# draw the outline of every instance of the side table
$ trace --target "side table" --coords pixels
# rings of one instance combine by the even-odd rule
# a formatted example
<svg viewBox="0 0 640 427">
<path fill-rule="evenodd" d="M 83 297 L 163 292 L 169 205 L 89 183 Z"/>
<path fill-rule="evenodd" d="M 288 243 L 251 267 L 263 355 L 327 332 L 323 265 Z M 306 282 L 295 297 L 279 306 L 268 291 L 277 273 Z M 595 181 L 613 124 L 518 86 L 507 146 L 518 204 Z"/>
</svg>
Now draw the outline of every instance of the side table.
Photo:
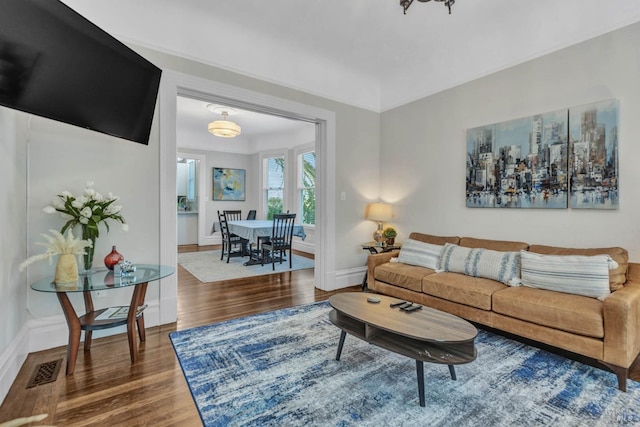
<svg viewBox="0 0 640 427">
<path fill-rule="evenodd" d="M 54 283 L 52 276 L 33 283 L 30 286 L 34 291 L 56 293 L 64 313 L 69 331 L 69 339 L 67 349 L 66 375 L 73 375 L 80 343 L 81 331 L 85 330 L 84 351 L 90 351 L 92 331 L 126 325 L 130 351 L 131 363 L 135 363 L 137 359 L 137 337 L 141 341 L 145 341 L 144 312 L 144 302 L 147 286 L 149 282 L 161 279 L 175 273 L 175 268 L 167 266 L 142 264 L 136 266 L 136 272 L 121 276 L 115 276 L 113 272 L 103 268 L 96 269 L 89 275 L 81 275 L 77 282 L 60 284 Z M 91 292 L 134 286 L 130 306 L 113 307 L 95 310 L 93 304 Z M 78 316 L 67 295 L 71 292 L 83 292 L 85 311 L 84 315 Z M 122 314 L 114 317 L 100 318 L 100 315 L 111 309 Z"/>
<path fill-rule="evenodd" d="M 387 243 L 379 244 L 375 241 L 371 241 L 360 245 L 363 250 L 367 250 L 373 255 L 380 253 L 388 252 L 401 249 L 403 243 L 399 242 L 392 245 L 385 244 Z M 362 287 L 363 293 L 367 291 L 368 270 L 366 270 L 362 282 Z"/>
</svg>

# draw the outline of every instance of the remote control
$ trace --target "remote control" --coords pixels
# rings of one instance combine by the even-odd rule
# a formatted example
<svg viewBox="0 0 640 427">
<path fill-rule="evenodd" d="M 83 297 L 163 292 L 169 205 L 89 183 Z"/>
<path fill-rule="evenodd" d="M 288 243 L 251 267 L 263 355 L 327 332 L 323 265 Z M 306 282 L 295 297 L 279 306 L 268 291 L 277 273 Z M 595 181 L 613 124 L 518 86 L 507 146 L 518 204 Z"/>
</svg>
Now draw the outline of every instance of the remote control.
<svg viewBox="0 0 640 427">
<path fill-rule="evenodd" d="M 407 308 L 412 306 L 414 304 L 410 302 L 407 302 L 403 304 L 398 307 L 402 310 L 408 309 Z"/>
<path fill-rule="evenodd" d="M 391 302 L 390 307 L 397 307 L 408 303 L 405 301 L 399 301 L 401 302 L 392 303 Z"/>
<path fill-rule="evenodd" d="M 410 312 L 418 310 L 422 308 L 422 306 L 420 305 L 414 305 L 410 307 L 404 309 L 405 312 Z"/>
</svg>

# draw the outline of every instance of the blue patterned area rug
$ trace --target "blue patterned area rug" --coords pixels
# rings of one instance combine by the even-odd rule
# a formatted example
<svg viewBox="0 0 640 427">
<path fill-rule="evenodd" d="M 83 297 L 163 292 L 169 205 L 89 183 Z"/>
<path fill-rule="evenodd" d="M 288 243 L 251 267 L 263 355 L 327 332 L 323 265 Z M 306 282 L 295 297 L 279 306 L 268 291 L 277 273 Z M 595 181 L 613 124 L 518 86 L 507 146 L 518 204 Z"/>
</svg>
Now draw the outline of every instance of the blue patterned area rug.
<svg viewBox="0 0 640 427">
<path fill-rule="evenodd" d="M 446 365 L 425 364 L 426 408 L 419 407 L 415 362 L 347 335 L 341 361 L 334 360 L 341 331 L 328 321 L 328 303 L 317 303 L 252 316 L 171 333 L 170 337 L 204 425 L 209 426 L 302 426 L 366 426 L 538 426 L 542 425 L 577 426 L 640 425 L 640 384 L 628 380 L 628 393 L 618 392 L 616 377 L 612 374 L 482 330 L 476 340 L 478 357 L 473 363 L 456 366 L 457 381 L 451 379 Z"/>
</svg>

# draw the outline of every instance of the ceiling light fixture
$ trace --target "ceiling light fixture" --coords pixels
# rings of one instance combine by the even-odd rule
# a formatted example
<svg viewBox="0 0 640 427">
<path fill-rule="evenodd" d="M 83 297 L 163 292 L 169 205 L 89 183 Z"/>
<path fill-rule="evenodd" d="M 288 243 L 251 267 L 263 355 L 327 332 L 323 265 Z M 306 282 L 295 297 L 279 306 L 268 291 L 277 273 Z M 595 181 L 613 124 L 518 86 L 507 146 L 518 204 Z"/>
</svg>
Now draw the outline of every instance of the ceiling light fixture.
<svg viewBox="0 0 640 427">
<path fill-rule="evenodd" d="M 219 137 L 232 138 L 241 134 L 241 127 L 237 124 L 231 121 L 227 121 L 227 117 L 230 115 L 236 114 L 238 111 L 232 108 L 208 104 L 206 108 L 211 111 L 222 115 L 224 120 L 219 120 L 209 123 L 208 127 L 208 131 L 214 135 Z"/>
<path fill-rule="evenodd" d="M 403 7 L 404 13 L 405 15 L 406 13 L 408 8 L 410 7 L 414 0 L 399 0 L 400 6 Z M 448 7 L 449 13 L 450 15 L 451 13 L 451 7 L 455 2 L 455 0 L 435 0 L 433 1 L 440 2 L 444 2 L 444 5 Z M 417 1 L 425 3 L 430 1 L 432 0 L 419 0 Z"/>
</svg>

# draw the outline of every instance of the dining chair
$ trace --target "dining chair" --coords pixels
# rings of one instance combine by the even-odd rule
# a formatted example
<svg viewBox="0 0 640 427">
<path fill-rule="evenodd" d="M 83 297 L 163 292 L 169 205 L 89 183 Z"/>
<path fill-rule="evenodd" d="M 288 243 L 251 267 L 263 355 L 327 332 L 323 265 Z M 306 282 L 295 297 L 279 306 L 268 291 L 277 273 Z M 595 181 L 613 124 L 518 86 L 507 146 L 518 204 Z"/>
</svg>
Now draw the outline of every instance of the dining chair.
<svg viewBox="0 0 640 427">
<path fill-rule="evenodd" d="M 273 223 L 270 241 L 262 243 L 261 248 L 261 255 L 262 265 L 263 265 L 268 251 L 272 264 L 272 270 L 275 270 L 275 264 L 276 254 L 279 254 L 279 262 L 282 263 L 283 257 L 287 250 L 289 251 L 289 268 L 292 268 L 292 248 L 293 228 L 296 216 L 296 213 L 288 214 L 275 214 L 273 217 Z"/>
<path fill-rule="evenodd" d="M 249 241 L 229 232 L 229 230 L 227 222 L 226 211 L 222 212 L 218 211 L 218 215 L 222 237 L 222 244 L 221 259 L 222 261 L 226 253 L 227 258 L 226 262 L 229 263 L 230 257 L 242 256 L 243 258 L 246 254 L 246 249 Z M 240 249 L 232 250 L 239 245 Z"/>
<path fill-rule="evenodd" d="M 249 210 L 248 214 L 246 219 L 249 220 L 255 220 L 256 218 L 256 210 Z"/>
<path fill-rule="evenodd" d="M 228 221 L 235 221 L 242 220 L 242 211 L 240 210 L 224 210 L 223 213 L 225 214 L 227 222 Z"/>
</svg>

